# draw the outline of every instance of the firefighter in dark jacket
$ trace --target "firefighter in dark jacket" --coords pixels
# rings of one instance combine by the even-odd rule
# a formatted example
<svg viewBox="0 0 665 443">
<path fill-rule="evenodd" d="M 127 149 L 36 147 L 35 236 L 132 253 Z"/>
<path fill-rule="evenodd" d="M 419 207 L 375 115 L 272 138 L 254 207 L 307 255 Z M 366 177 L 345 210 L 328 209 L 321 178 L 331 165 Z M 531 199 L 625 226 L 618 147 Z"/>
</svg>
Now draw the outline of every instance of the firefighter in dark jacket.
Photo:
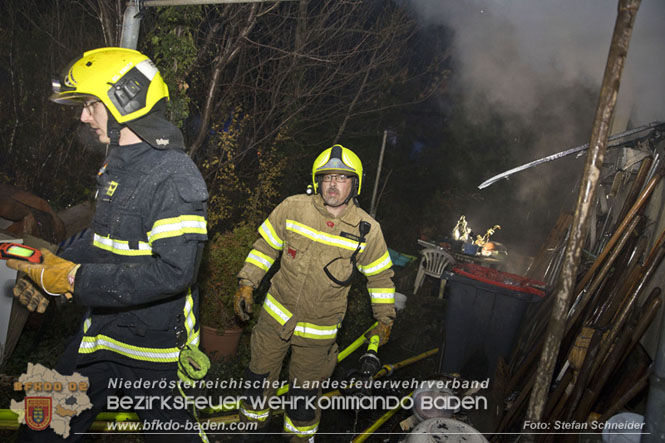
<svg viewBox="0 0 665 443">
<path fill-rule="evenodd" d="M 339 144 L 322 151 L 313 164 L 312 177 L 314 195 L 298 195 L 290 197 L 277 206 L 259 228 L 260 237 L 254 244 L 238 277 L 240 287 L 235 297 L 235 311 L 240 318 L 248 319 L 253 305 L 253 291 L 276 260 L 280 259 L 280 268 L 271 280 L 271 285 L 251 337 L 251 361 L 245 378 L 254 384 L 246 393 L 240 409 L 241 417 L 247 421 L 257 422 L 260 428 L 267 426 L 270 409 L 256 402 L 274 393 L 272 387 L 279 374 L 286 351 L 292 349 L 289 367 L 290 399 L 319 397 L 320 391 L 315 385 L 331 375 L 337 362 L 336 334 L 345 315 L 351 280 L 355 267 L 366 276 L 374 316 L 378 321 L 377 332 L 383 345 L 388 339 L 395 315 L 392 263 L 378 222 L 357 206 L 355 198 L 360 192 L 362 183 L 362 165 L 355 153 Z M 284 419 L 284 431 L 292 436 L 292 441 L 313 441 L 319 423 L 320 411 L 301 402 L 287 403 Z"/>
<path fill-rule="evenodd" d="M 97 177 L 96 208 L 91 228 L 57 256 L 43 249 L 44 263 L 37 265 L 8 260 L 8 265 L 28 274 L 34 285 L 25 277 L 17 283 L 14 292 L 20 299 L 29 301 L 44 296 L 35 285 L 52 297 L 65 297 L 88 308 L 80 332 L 60 359 L 56 369 L 64 374 L 78 373 L 89 378 L 90 388 L 87 393 L 93 406 L 71 420 L 69 441 L 81 438 L 96 416 L 106 405 L 108 396 L 117 394 L 108 383 L 110 379 L 149 381 L 140 387 L 123 385 L 124 394 L 132 397 L 173 395 L 174 380 L 192 380 L 190 363 L 199 368 L 208 365 L 207 358 L 199 352 L 198 295 L 194 283 L 204 243 L 207 239 L 206 222 L 207 189 L 199 171 L 184 151 L 182 133 L 163 115 L 169 91 L 158 70 L 149 58 L 136 51 L 120 48 L 103 48 L 87 52 L 70 64 L 55 83 L 51 100 L 57 103 L 83 105 L 80 119 L 94 130 L 100 141 L 108 144 L 108 155 Z M 162 409 L 158 406 L 136 410 L 143 422 L 178 422 L 182 426 L 191 419 L 185 409 Z M 145 434 L 146 439 L 185 441 L 206 440 L 205 433 Z M 37 432 L 24 432 L 21 437 L 39 441 L 58 440 L 60 436 L 48 430 Z M 168 386 L 148 382 L 167 380 Z M 181 357 L 185 354 L 189 357 L 184 364 Z"/>
</svg>

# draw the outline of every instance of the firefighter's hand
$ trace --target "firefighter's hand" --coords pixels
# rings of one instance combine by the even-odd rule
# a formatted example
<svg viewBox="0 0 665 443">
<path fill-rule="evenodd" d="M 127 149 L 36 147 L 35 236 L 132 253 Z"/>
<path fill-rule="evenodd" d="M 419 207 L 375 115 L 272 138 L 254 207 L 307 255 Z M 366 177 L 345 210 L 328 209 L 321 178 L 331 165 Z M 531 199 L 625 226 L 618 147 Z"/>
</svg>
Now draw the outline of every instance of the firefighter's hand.
<svg viewBox="0 0 665 443">
<path fill-rule="evenodd" d="M 64 259 L 60 258 L 46 249 L 40 249 L 43 256 L 43 262 L 39 264 L 34 264 L 24 261 L 12 259 L 6 262 L 9 267 L 16 270 L 24 272 L 40 287 L 49 295 L 61 295 L 67 293 L 73 293 L 75 275 L 80 265 L 74 263 Z"/>
<path fill-rule="evenodd" d="M 245 321 L 249 320 L 250 316 L 253 311 L 253 288 L 250 286 L 240 286 L 235 294 L 234 299 L 234 310 L 236 314 L 241 320 Z"/>
<path fill-rule="evenodd" d="M 379 321 L 373 332 L 379 335 L 379 346 L 381 346 L 388 342 L 392 328 L 394 322 L 386 323 Z"/>
<path fill-rule="evenodd" d="M 22 304 L 31 312 L 37 311 L 37 313 L 44 313 L 50 300 L 45 296 L 42 293 L 27 277 L 21 277 L 16 283 L 13 289 L 13 294 L 18 300 Z"/>
</svg>

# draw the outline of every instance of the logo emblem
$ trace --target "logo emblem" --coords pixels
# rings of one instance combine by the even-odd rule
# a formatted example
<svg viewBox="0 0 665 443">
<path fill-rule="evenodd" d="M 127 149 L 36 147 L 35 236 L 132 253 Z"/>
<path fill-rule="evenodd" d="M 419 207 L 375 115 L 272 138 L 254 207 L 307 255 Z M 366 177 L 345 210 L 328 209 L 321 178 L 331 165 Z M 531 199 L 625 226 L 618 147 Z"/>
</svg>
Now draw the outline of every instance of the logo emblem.
<svg viewBox="0 0 665 443">
<path fill-rule="evenodd" d="M 296 250 L 290 247 L 287 250 L 288 255 L 290 255 L 294 260 L 296 256 Z"/>
<path fill-rule="evenodd" d="M 334 223 L 331 221 L 327 221 L 326 223 L 328 227 L 333 228 L 334 228 Z"/>
<path fill-rule="evenodd" d="M 109 196 L 113 196 L 114 193 L 118 185 L 118 183 L 114 181 L 110 181 L 108 185 L 108 187 L 106 193 Z"/>
<path fill-rule="evenodd" d="M 52 414 L 52 397 L 25 397 L 25 420 L 28 427 L 33 430 L 40 431 L 47 428 L 51 422 Z"/>
</svg>

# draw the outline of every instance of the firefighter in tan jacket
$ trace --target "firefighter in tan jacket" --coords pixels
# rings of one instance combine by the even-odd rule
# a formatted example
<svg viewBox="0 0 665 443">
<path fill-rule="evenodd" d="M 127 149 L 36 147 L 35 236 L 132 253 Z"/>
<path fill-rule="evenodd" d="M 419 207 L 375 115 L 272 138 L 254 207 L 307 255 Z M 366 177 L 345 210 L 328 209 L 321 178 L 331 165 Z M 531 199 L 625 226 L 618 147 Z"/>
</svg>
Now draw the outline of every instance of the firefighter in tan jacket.
<svg viewBox="0 0 665 443">
<path fill-rule="evenodd" d="M 278 205 L 258 229 L 260 236 L 253 246 L 238 277 L 240 287 L 235 297 L 235 312 L 244 320 L 248 319 L 253 305 L 252 292 L 276 260 L 280 259 L 280 269 L 274 276 L 251 338 L 251 361 L 245 377 L 253 385 L 246 393 L 240 409 L 243 419 L 258 422 L 259 430 L 267 425 L 270 409 L 259 401 L 275 393 L 274 383 L 278 378 L 286 352 L 290 347 L 289 381 L 291 398 L 318 398 L 320 391 L 313 382 L 323 381 L 331 375 L 336 365 L 338 349 L 335 340 L 346 311 L 348 294 L 355 267 L 366 276 L 374 316 L 378 321 L 377 332 L 383 345 L 388 339 L 395 315 L 392 263 L 379 224 L 355 204 L 355 198 L 362 188 L 362 163 L 352 151 L 340 145 L 336 145 L 322 152 L 314 162 L 312 173 L 314 195 L 297 195 L 288 198 Z M 319 425 L 320 411 L 316 408 L 308 408 L 304 400 L 287 404 L 284 420 L 284 429 L 296 441 L 312 441 Z"/>
</svg>

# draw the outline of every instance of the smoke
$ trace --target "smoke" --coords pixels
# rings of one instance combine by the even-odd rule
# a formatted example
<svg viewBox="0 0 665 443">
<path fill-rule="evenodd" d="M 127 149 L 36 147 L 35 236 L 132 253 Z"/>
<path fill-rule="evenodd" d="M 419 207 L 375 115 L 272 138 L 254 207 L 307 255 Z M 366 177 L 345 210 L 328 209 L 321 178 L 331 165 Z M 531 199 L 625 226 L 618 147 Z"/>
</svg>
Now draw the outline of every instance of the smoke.
<svg viewBox="0 0 665 443">
<path fill-rule="evenodd" d="M 460 93 L 466 119 L 478 125 L 486 125 L 494 119 L 500 118 L 504 129 L 502 149 L 512 161 L 511 166 L 493 170 L 484 176 L 459 176 L 458 180 L 477 184 L 495 174 L 537 158 L 588 142 L 617 13 L 617 0 L 412 0 L 411 3 L 424 23 L 452 28 L 453 73 L 448 90 Z M 554 224 L 562 209 L 572 209 L 577 191 L 576 186 L 584 166 L 583 159 L 567 158 L 520 173 L 481 191 L 486 198 L 486 205 L 460 209 L 475 230 L 481 232 L 498 222 L 504 228 L 494 239 L 506 243 L 509 249 L 522 248 L 533 254 Z M 623 131 L 629 125 L 636 127 L 656 120 L 665 121 L 665 2 L 661 0 L 643 0 L 637 16 L 623 73 L 612 133 Z"/>
<path fill-rule="evenodd" d="M 454 30 L 453 44 L 456 61 L 456 78 L 462 88 L 470 92 L 466 98 L 469 109 L 476 111 L 487 105 L 527 118 L 542 105 L 543 91 L 583 86 L 598 89 L 601 83 L 617 12 L 617 2 L 604 0 L 451 0 L 443 2 L 439 0 L 412 0 L 413 4 L 424 21 L 446 25 Z M 665 3 L 661 0 L 643 0 L 637 16 L 622 80 L 615 118 L 625 120 L 630 116 L 632 124 L 636 126 L 656 120 L 665 120 L 665 17 Z"/>
</svg>

